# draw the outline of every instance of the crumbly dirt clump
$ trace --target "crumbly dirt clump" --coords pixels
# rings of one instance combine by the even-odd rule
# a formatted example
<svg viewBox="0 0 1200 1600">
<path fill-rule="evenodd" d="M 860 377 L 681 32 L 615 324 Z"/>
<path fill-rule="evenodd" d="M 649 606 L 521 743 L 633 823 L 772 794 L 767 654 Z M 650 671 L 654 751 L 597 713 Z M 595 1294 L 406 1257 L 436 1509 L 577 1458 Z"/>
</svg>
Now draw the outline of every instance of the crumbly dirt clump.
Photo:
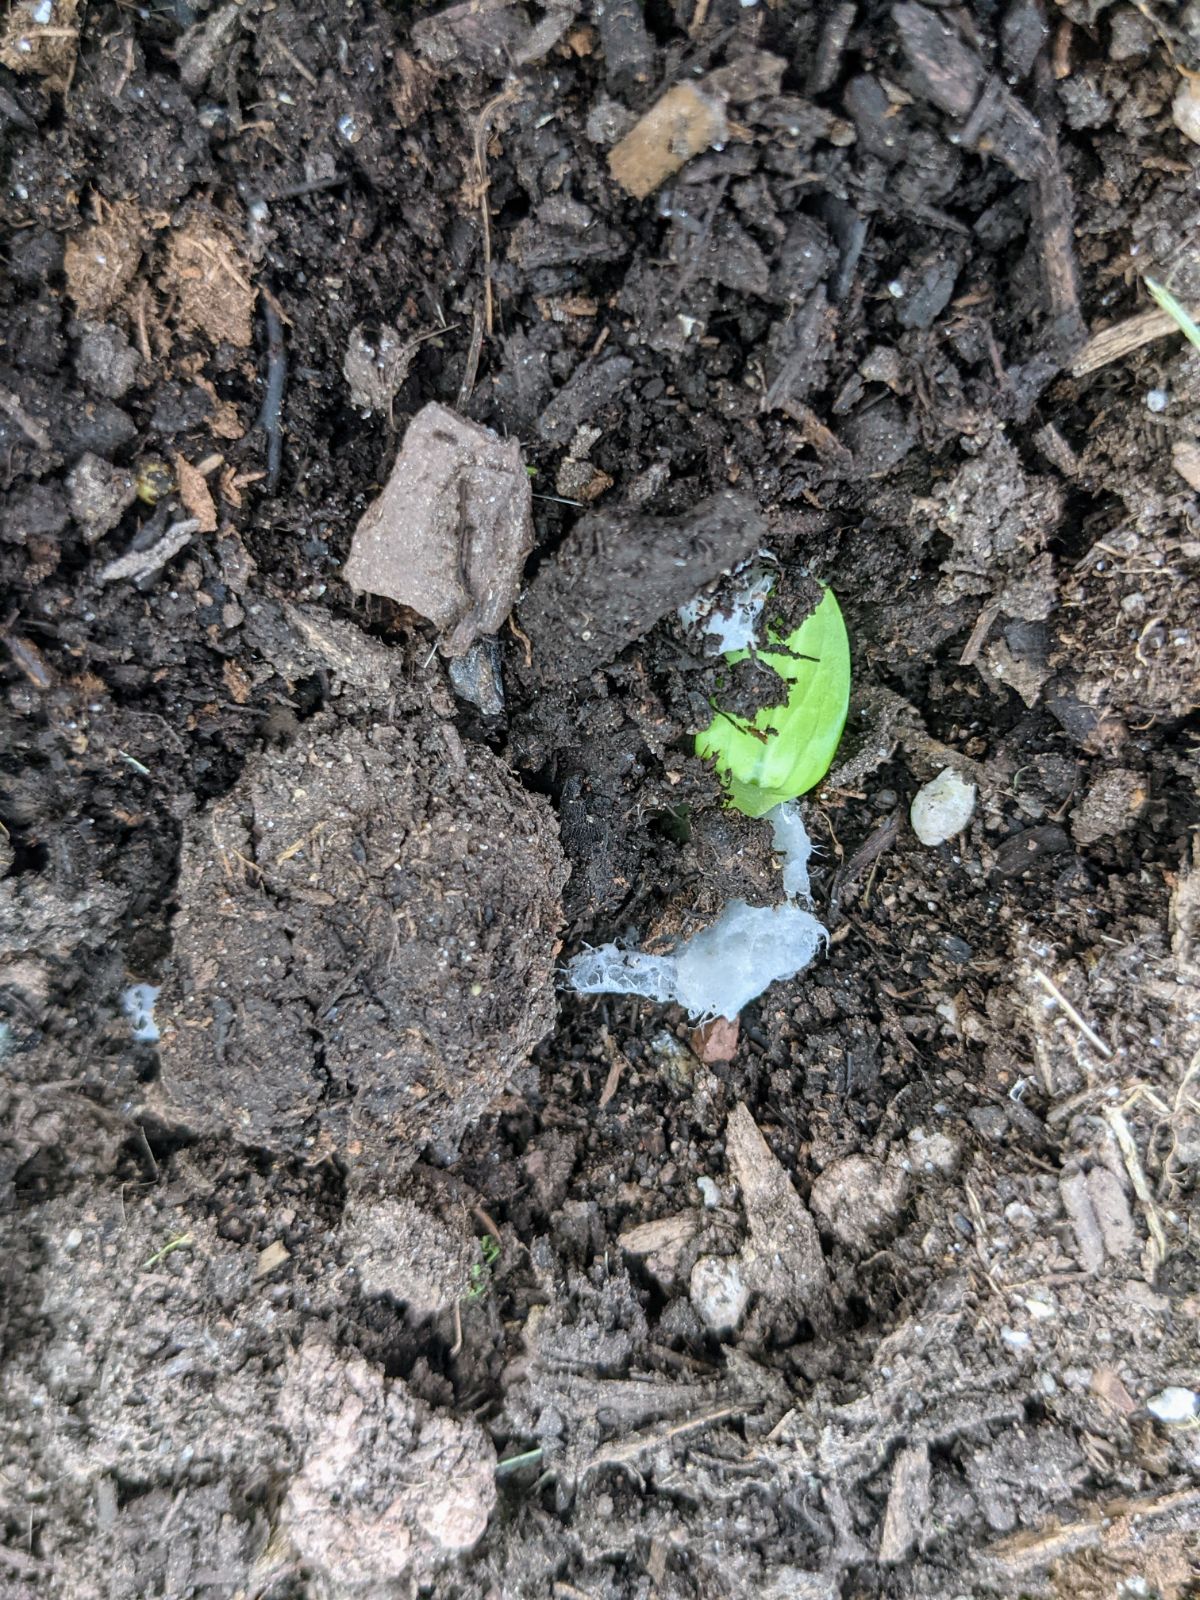
<svg viewBox="0 0 1200 1600">
<path fill-rule="evenodd" d="M 333 1154 L 360 1168 L 404 1170 L 427 1144 L 449 1151 L 553 1024 L 553 967 L 564 867 L 553 822 L 543 801 L 526 795 L 484 746 L 462 744 L 452 726 L 416 718 L 400 727 L 378 726 L 365 733 L 323 722 L 304 729 L 289 749 L 261 753 L 231 791 L 185 829 L 171 970 L 162 1002 L 161 1114 L 195 1132 L 226 1133 L 271 1149 Z"/>
</svg>

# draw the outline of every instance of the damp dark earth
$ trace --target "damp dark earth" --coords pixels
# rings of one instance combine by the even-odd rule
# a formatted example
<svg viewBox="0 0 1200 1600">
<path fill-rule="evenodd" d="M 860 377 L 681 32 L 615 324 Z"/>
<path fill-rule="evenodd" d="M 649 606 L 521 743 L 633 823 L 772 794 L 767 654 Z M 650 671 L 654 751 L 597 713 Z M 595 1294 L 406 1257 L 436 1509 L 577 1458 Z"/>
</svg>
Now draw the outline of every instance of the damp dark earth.
<svg viewBox="0 0 1200 1600">
<path fill-rule="evenodd" d="M 1200 7 L 1195 0 L 468 0 L 452 5 L 356 0 L 13 0 L 0 23 L 0 1204 L 4 1264 L 0 1596 L 102 1600 L 841 1600 L 917 1596 L 1184 1600 L 1200 1584 L 1200 348 Z M 808 900 L 771 820 L 734 809 L 695 741 L 716 715 L 744 725 L 779 700 L 779 677 L 756 654 L 726 662 L 712 631 L 741 581 L 778 640 L 834 591 L 851 641 L 850 713 L 831 768 L 794 806 L 813 845 Z M 583 994 L 571 975 L 645 954 L 661 974 L 769 907 L 812 946 L 720 1016 L 685 987 Z M 734 936 L 712 965 L 723 980 L 751 960 L 753 940 Z"/>
</svg>

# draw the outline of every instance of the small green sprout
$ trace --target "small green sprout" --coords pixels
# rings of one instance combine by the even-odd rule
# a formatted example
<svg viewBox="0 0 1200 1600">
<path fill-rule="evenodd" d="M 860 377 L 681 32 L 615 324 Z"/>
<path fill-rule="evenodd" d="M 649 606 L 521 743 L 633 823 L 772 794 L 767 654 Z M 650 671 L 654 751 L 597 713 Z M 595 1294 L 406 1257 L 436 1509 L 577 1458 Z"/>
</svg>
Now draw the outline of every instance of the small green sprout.
<svg viewBox="0 0 1200 1600">
<path fill-rule="evenodd" d="M 544 1447 L 539 1447 L 498 1461 L 495 1468 L 495 1476 L 500 1477 L 509 1475 L 525 1467 L 540 1463 L 544 1454 Z"/>
<path fill-rule="evenodd" d="M 481 1259 L 472 1264 L 469 1274 L 469 1285 L 463 1300 L 468 1304 L 473 1304 L 485 1298 L 490 1291 L 492 1279 L 492 1270 L 500 1257 L 500 1247 L 489 1234 L 478 1240 L 479 1254 Z"/>
<path fill-rule="evenodd" d="M 696 737 L 696 752 L 702 759 L 716 757 L 716 769 L 728 791 L 730 805 L 750 817 L 759 817 L 779 804 L 813 789 L 830 768 L 844 729 L 849 707 L 850 675 L 849 643 L 840 608 L 832 591 L 826 588 L 819 604 L 798 629 L 785 638 L 769 631 L 768 640 L 776 649 L 757 652 L 757 658 L 774 671 L 789 688 L 785 703 L 760 709 L 751 723 L 719 710 L 711 725 Z M 748 657 L 749 651 L 730 652 L 726 658 L 732 665 Z"/>
<path fill-rule="evenodd" d="M 1147 276 L 1144 280 L 1147 289 L 1156 303 L 1176 324 L 1180 331 L 1196 348 L 1200 349 L 1200 327 L 1173 294 L 1155 280 Z"/>
<path fill-rule="evenodd" d="M 194 1240 L 189 1232 L 170 1239 L 166 1244 L 143 1263 L 142 1270 L 147 1270 L 154 1266 L 179 1249 L 191 1246 Z"/>
</svg>

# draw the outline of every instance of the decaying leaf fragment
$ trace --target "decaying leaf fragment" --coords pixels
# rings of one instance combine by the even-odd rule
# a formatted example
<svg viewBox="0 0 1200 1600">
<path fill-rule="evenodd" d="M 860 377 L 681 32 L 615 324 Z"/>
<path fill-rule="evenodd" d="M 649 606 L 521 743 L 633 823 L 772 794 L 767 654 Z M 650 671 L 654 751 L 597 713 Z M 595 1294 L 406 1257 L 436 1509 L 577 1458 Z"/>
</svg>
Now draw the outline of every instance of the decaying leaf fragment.
<svg viewBox="0 0 1200 1600">
<path fill-rule="evenodd" d="M 443 654 L 461 657 L 476 639 L 496 633 L 515 603 L 524 561 L 533 545 L 530 484 L 517 445 L 433 402 L 416 414 L 407 431 L 386 487 L 358 524 L 345 570 L 346 582 L 359 591 L 388 597 L 413 609 L 439 627 Z"/>
</svg>

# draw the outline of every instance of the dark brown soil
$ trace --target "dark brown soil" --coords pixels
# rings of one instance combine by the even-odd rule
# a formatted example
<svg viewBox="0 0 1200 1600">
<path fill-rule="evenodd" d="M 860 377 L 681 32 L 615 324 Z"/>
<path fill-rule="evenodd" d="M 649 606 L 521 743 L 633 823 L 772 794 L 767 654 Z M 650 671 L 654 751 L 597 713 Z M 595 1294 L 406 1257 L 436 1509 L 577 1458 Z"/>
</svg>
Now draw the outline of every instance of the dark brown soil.
<svg viewBox="0 0 1200 1600">
<path fill-rule="evenodd" d="M 1200 859 L 1197 855 L 1200 357 L 1169 324 L 1139 343 L 1146 274 L 1200 306 L 1195 145 L 1183 103 L 1200 63 L 1200 10 L 1120 0 L 900 5 L 688 0 L 131 6 L 19 0 L 0 34 L 0 157 L 5 225 L 0 350 L 0 1187 L 6 1244 L 0 1594 L 24 1597 L 537 1597 L 1187 1595 L 1200 1580 L 1200 1246 Z M 760 548 L 779 559 L 783 613 L 833 585 L 853 640 L 855 700 L 835 770 L 804 803 L 829 951 L 725 1027 L 696 1029 L 678 1010 L 563 992 L 561 959 L 610 938 L 665 948 L 737 899 L 780 898 L 769 828 L 730 812 L 692 749 L 720 671 L 674 613 L 718 572 Z M 433 400 L 517 443 L 532 482 L 536 542 L 496 652 L 451 665 L 416 612 L 348 588 L 343 565 L 414 413 Z M 916 789 L 950 765 L 979 790 L 967 832 L 931 849 L 907 825 Z M 132 1037 L 130 984 L 156 985 L 159 1040 Z M 469 573 L 468 597 L 504 595 L 506 573 Z M 762 692 L 748 671 L 729 691 L 748 709 Z"/>
</svg>

